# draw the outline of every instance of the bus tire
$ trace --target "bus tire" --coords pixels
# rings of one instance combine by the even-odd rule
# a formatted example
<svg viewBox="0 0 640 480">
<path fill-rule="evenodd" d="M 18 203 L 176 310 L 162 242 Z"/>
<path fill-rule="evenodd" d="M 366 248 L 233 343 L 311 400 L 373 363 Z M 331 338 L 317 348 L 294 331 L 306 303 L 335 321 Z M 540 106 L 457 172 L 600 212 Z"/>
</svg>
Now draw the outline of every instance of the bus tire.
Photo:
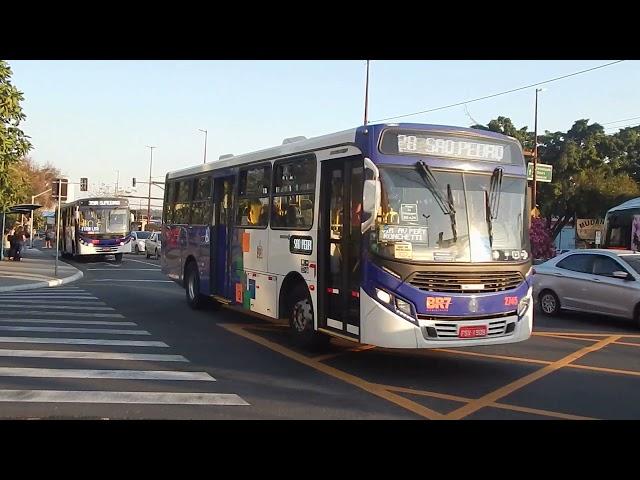
<svg viewBox="0 0 640 480">
<path fill-rule="evenodd" d="M 148 251 L 146 251 L 146 258 L 149 259 L 150 257 L 150 255 Z"/>
<path fill-rule="evenodd" d="M 311 350 L 320 350 L 324 348 L 329 344 L 330 338 L 325 334 L 315 331 L 314 326 L 314 317 L 311 299 L 306 288 L 300 288 L 292 292 L 288 315 L 291 334 L 295 344 L 304 349 Z"/>
<path fill-rule="evenodd" d="M 117 263 L 122 263 L 123 253 L 116 253 L 115 256 L 115 262 Z"/>
<path fill-rule="evenodd" d="M 140 251 L 138 245 L 136 244 L 134 249 L 134 253 L 135 255 L 139 255 Z"/>
<path fill-rule="evenodd" d="M 204 305 L 205 298 L 199 293 L 200 284 L 199 275 L 195 262 L 190 262 L 187 266 L 185 273 L 184 282 L 186 298 L 189 307 L 195 310 L 201 309 Z"/>
</svg>

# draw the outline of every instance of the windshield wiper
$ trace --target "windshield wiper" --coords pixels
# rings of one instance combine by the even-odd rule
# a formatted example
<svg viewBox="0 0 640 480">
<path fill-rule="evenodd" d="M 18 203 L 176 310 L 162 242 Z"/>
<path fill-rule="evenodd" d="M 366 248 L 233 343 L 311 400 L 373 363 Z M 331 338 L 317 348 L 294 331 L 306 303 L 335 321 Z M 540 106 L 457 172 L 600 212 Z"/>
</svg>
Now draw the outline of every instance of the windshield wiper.
<svg viewBox="0 0 640 480">
<path fill-rule="evenodd" d="M 500 167 L 495 168 L 491 177 L 489 191 L 488 195 L 489 199 L 490 219 L 493 220 L 497 219 L 499 209 L 501 193 L 501 189 L 503 174 L 503 169 Z"/>
<path fill-rule="evenodd" d="M 498 167 L 494 169 L 490 182 L 489 191 L 484 191 L 485 197 L 485 213 L 488 230 L 490 247 L 493 243 L 492 220 L 497 219 L 499 210 L 503 172 L 502 168 Z"/>
<path fill-rule="evenodd" d="M 420 160 L 416 165 L 427 187 L 432 194 L 438 205 L 444 214 L 449 216 L 450 220 L 453 240 L 453 244 L 457 242 L 457 234 L 454 202 L 450 184 L 447 184 L 447 193 L 445 197 L 435 177 L 427 164 Z"/>
<path fill-rule="evenodd" d="M 416 165 L 419 167 L 418 169 L 427 187 L 432 194 L 444 214 L 448 215 L 455 214 L 455 210 L 452 198 L 449 196 L 445 199 L 441 189 L 435 177 L 428 166 L 422 161 L 418 161 Z"/>
</svg>

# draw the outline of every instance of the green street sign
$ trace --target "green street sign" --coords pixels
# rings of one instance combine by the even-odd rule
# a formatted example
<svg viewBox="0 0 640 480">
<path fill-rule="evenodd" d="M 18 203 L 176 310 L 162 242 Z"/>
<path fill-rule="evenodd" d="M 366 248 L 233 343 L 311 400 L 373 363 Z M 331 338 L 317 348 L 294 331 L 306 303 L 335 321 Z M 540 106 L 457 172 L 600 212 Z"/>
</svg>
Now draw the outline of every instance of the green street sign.
<svg viewBox="0 0 640 480">
<path fill-rule="evenodd" d="M 537 163 L 536 168 L 536 182 L 552 182 L 552 165 L 546 164 Z M 527 179 L 533 181 L 533 163 L 529 161 L 527 172 Z"/>
</svg>

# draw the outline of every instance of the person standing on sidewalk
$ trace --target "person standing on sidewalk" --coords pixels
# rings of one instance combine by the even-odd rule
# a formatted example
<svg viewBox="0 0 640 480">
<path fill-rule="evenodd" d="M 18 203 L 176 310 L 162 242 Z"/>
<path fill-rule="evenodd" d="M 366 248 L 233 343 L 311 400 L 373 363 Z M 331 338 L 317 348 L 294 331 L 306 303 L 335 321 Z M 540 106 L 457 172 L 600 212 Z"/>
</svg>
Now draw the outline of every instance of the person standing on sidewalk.
<svg viewBox="0 0 640 480">
<path fill-rule="evenodd" d="M 11 251 L 10 255 L 14 261 L 20 261 L 23 248 L 24 248 L 25 237 L 23 232 L 23 228 L 21 225 L 15 232 L 12 237 L 10 242 L 11 244 Z"/>
<path fill-rule="evenodd" d="M 8 254 L 11 247 L 9 238 L 10 230 L 6 227 L 3 233 L 1 248 L 3 249 L 3 258 L 5 258 L 9 259 Z"/>
</svg>

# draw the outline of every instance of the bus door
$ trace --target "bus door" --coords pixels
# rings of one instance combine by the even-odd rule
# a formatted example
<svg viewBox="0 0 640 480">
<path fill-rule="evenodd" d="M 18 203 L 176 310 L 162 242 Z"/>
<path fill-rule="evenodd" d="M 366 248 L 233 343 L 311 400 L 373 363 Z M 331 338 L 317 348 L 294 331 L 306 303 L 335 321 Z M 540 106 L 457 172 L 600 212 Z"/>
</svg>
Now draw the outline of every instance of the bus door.
<svg viewBox="0 0 640 480">
<path fill-rule="evenodd" d="M 232 219 L 232 198 L 234 177 L 214 178 L 214 203 L 213 224 L 211 230 L 210 246 L 211 250 L 210 260 L 211 264 L 211 293 L 222 297 L 229 298 L 227 287 L 229 276 L 229 266 Z"/>
<path fill-rule="evenodd" d="M 350 157 L 343 159 L 322 162 L 321 177 L 321 203 L 322 221 L 319 236 L 321 240 L 319 254 L 319 312 L 318 327 L 356 339 L 360 339 L 360 301 L 359 296 L 361 281 L 361 220 L 363 189 L 363 157 Z"/>
</svg>

